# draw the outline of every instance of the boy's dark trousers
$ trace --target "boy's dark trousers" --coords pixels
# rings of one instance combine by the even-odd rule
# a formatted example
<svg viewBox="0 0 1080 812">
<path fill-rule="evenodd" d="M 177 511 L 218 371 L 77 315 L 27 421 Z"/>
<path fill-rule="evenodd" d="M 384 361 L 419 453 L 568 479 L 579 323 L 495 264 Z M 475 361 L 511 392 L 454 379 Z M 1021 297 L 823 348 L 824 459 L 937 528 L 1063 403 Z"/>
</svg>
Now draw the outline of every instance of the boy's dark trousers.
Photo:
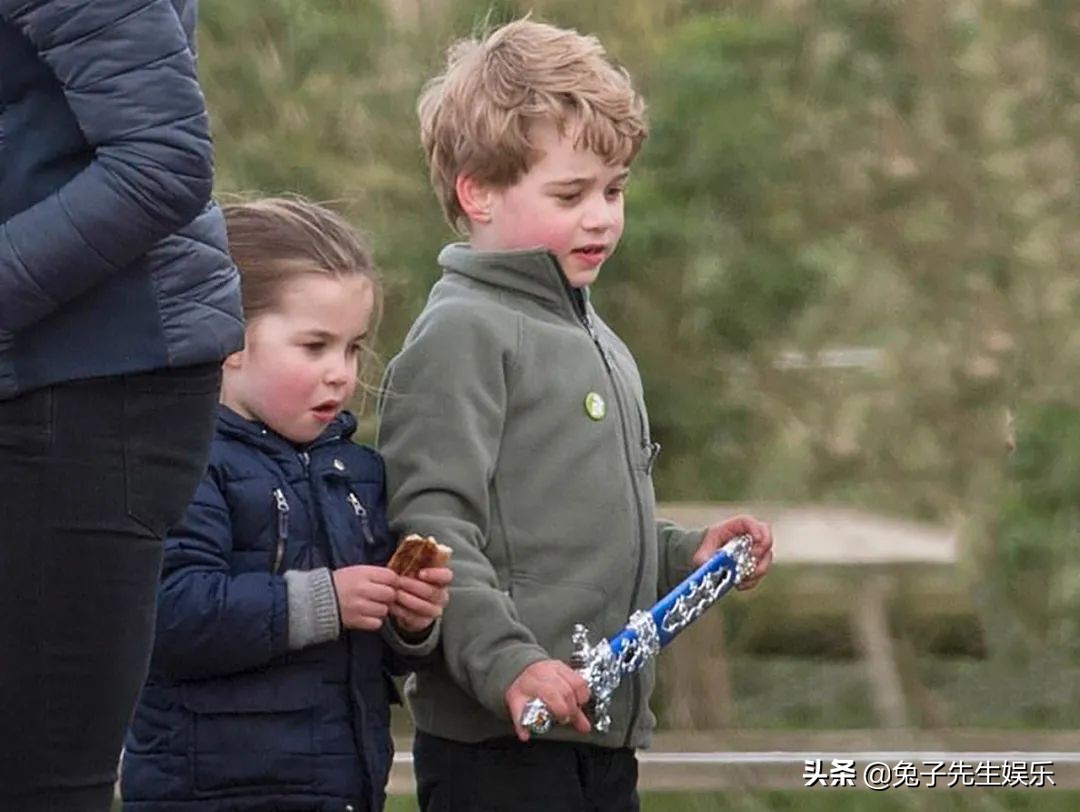
<svg viewBox="0 0 1080 812">
<path fill-rule="evenodd" d="M 110 808 L 122 738 L 147 669 L 155 621 L 156 594 L 165 530 L 181 516 L 205 468 L 220 383 L 220 364 L 74 382 L 40 389 L 0 403 L 0 811 L 94 812 Z"/>
<path fill-rule="evenodd" d="M 637 812 L 640 808 L 636 787 L 638 774 L 636 758 L 633 749 L 613 749 L 584 744 L 533 739 L 524 744 L 512 736 L 471 744 L 452 741 L 418 731 L 414 743 L 414 765 L 420 809 L 424 812 L 609 812 Z"/>
</svg>

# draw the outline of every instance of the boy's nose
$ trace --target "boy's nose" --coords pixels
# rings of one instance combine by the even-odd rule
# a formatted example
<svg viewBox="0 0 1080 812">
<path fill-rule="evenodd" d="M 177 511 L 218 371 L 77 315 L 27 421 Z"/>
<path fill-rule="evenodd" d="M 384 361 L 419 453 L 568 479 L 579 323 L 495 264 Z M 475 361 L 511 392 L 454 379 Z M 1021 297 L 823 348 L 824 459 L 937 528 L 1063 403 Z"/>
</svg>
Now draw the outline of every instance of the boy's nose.
<svg viewBox="0 0 1080 812">
<path fill-rule="evenodd" d="M 583 227 L 589 230 L 604 230 L 613 226 L 616 219 L 616 214 L 614 205 L 605 200 L 601 200 L 590 205 L 586 211 L 582 221 Z"/>
</svg>

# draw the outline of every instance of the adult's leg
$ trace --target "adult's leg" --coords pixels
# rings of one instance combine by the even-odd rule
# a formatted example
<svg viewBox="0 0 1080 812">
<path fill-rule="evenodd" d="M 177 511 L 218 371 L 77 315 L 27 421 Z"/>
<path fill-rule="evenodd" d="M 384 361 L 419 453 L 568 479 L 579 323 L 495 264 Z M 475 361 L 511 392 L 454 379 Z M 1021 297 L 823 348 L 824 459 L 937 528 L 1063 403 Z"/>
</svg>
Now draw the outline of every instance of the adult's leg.
<svg viewBox="0 0 1080 812">
<path fill-rule="evenodd" d="M 59 385 L 0 403 L 0 509 L 5 519 L 0 531 L 0 809 L 92 812 L 109 809 L 122 737 L 146 672 L 152 640 L 163 534 L 184 509 L 204 468 L 220 384 L 217 364 Z"/>
</svg>

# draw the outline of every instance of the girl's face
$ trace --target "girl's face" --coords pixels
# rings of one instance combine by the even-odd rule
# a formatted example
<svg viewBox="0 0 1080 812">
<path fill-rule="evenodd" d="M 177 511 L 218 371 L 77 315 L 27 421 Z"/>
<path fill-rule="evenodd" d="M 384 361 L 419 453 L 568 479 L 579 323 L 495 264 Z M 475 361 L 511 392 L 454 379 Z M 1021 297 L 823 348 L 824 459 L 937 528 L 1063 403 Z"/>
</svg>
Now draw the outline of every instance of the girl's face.
<svg viewBox="0 0 1080 812">
<path fill-rule="evenodd" d="M 313 272 L 293 279 L 282 288 L 277 307 L 248 321 L 245 348 L 225 360 L 221 401 L 242 416 L 260 421 L 295 444 L 304 444 L 316 439 L 350 399 L 356 388 L 360 347 L 366 336 L 374 305 L 373 282 L 360 274 L 341 277 Z"/>
</svg>

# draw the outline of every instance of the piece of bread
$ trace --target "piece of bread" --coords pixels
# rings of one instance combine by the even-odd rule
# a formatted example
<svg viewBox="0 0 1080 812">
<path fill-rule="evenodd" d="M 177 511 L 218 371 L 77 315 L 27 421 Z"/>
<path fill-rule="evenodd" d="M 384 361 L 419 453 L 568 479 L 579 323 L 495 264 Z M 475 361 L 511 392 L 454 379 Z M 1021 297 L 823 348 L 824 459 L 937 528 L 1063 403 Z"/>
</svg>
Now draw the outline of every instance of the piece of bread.
<svg viewBox="0 0 1080 812">
<path fill-rule="evenodd" d="M 415 578 L 421 569 L 437 567 L 444 567 L 448 565 L 452 552 L 451 548 L 440 544 L 432 537 L 422 537 L 416 534 L 411 534 L 400 542 L 398 547 L 386 565 L 399 575 Z"/>
</svg>

